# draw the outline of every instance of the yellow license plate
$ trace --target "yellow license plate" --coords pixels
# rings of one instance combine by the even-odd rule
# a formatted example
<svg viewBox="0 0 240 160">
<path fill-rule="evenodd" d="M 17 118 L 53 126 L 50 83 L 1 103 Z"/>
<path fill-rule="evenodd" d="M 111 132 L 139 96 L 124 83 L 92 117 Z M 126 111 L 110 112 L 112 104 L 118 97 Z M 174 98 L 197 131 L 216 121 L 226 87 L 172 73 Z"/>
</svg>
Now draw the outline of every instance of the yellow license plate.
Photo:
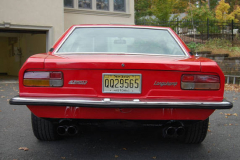
<svg viewBox="0 0 240 160">
<path fill-rule="evenodd" d="M 141 74 L 109 74 L 105 73 L 104 75 L 103 73 L 103 93 L 141 93 Z"/>
</svg>

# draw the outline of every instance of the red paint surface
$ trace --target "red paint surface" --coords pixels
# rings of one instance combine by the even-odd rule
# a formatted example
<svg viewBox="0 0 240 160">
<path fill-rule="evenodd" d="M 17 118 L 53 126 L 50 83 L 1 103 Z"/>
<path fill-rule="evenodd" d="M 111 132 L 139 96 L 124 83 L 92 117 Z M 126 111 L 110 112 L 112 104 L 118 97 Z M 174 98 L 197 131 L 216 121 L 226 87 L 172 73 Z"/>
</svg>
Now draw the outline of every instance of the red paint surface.
<svg viewBox="0 0 240 160">
<path fill-rule="evenodd" d="M 127 108 L 129 109 L 109 108 L 94 108 L 78 107 L 74 107 L 48 106 L 28 106 L 28 107 L 36 116 L 40 117 L 44 117 L 49 118 L 47 117 L 56 118 L 63 118 L 86 119 L 115 119 L 138 120 L 204 120 L 210 116 L 213 112 L 215 110 L 205 109 L 142 109 L 138 108 L 140 109 L 133 108 L 135 109 Z"/>
<path fill-rule="evenodd" d="M 31 57 L 24 64 L 19 73 L 19 85 L 21 97 L 95 97 L 118 98 L 155 98 L 165 100 L 184 100 L 195 101 L 193 100 L 219 101 L 223 100 L 224 85 L 225 79 L 221 70 L 215 62 L 206 58 L 200 58 L 189 55 L 189 58 L 183 57 L 156 56 L 140 55 L 92 55 L 53 55 L 51 51 L 47 54 L 38 54 Z M 94 119 L 131 119 L 158 120 L 180 119 L 184 120 L 197 119 L 202 120 L 210 116 L 213 110 L 203 109 L 134 109 L 127 113 L 123 113 L 115 108 L 96 108 L 74 107 L 40 106 L 28 106 L 31 111 L 36 115 L 40 117 L 55 118 L 66 118 L 67 114 L 71 118 Z M 138 73 L 142 74 L 142 90 L 141 94 L 116 94 L 102 93 L 102 73 Z M 64 83 L 63 87 L 27 87 L 23 86 L 23 75 L 25 71 L 61 71 L 63 74 Z M 186 74 L 219 75 L 221 86 L 219 90 L 214 90 L 210 91 L 204 90 L 181 90 L 181 75 Z M 153 85 L 155 81 L 162 82 L 177 82 L 177 86 L 159 86 Z M 86 80 L 89 82 L 85 85 L 72 85 L 67 83 L 71 80 Z M 54 49 L 59 45 L 66 35 L 72 28 L 70 28 L 57 42 L 54 46 Z M 186 51 L 189 51 L 185 44 L 179 39 Z M 120 65 L 123 63 L 126 64 L 124 68 Z M 95 25 L 83 25 L 86 26 L 97 26 Z M 101 26 L 110 26 L 108 25 L 98 25 Z"/>
</svg>

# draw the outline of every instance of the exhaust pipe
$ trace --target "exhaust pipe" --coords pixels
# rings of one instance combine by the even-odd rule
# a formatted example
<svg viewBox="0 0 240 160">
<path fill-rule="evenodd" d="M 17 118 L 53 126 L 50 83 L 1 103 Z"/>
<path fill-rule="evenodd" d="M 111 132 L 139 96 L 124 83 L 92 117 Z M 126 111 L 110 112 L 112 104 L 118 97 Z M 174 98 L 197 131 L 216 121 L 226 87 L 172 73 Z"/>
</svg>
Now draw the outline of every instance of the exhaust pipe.
<svg viewBox="0 0 240 160">
<path fill-rule="evenodd" d="M 176 130 L 176 134 L 179 136 L 180 136 L 184 135 L 185 131 L 186 130 L 182 127 L 178 127 Z"/>
<path fill-rule="evenodd" d="M 175 134 L 175 130 L 177 130 L 173 127 L 168 127 L 168 129 L 167 127 L 165 131 L 166 135 L 170 136 L 173 136 Z"/>
<path fill-rule="evenodd" d="M 73 136 L 77 134 L 78 133 L 78 129 L 77 126 L 69 126 L 66 130 L 66 133 L 67 131 L 68 135 Z"/>
<path fill-rule="evenodd" d="M 58 126 L 57 129 L 57 133 L 62 136 L 67 135 L 67 128 L 69 127 L 65 126 Z"/>
<path fill-rule="evenodd" d="M 178 135 L 176 136 L 181 136 L 185 134 L 185 130 L 184 127 L 176 127 L 178 128 L 174 127 L 168 127 L 164 129 L 164 135 L 171 136 Z"/>
</svg>

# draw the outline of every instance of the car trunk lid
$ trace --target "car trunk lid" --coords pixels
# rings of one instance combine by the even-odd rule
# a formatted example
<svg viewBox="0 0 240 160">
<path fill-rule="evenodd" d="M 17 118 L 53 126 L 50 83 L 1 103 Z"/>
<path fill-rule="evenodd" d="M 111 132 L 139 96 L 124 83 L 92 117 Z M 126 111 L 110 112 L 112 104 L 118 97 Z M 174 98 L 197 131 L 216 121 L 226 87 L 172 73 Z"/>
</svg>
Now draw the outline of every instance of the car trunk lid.
<svg viewBox="0 0 240 160">
<path fill-rule="evenodd" d="M 45 60 L 45 68 L 60 69 L 114 69 L 118 70 L 121 69 L 126 70 L 124 69 L 131 70 L 154 70 L 175 71 L 200 71 L 200 62 L 193 58 L 189 58 L 181 56 L 167 56 L 145 55 L 140 55 L 142 54 L 137 55 L 109 54 L 74 54 L 68 55 L 52 55 L 48 56 Z"/>
</svg>

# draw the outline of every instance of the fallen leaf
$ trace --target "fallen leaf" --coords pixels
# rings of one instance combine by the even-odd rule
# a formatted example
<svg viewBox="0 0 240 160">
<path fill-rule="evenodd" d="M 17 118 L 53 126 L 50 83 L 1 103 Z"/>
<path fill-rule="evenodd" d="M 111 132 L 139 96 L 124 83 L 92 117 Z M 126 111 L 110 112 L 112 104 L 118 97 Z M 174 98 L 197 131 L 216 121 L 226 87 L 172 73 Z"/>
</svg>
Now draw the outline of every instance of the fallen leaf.
<svg viewBox="0 0 240 160">
<path fill-rule="evenodd" d="M 225 116 L 225 118 L 228 118 L 228 116 Z"/>
<path fill-rule="evenodd" d="M 14 112 L 16 109 L 13 109 Z"/>
<path fill-rule="evenodd" d="M 229 85 L 225 84 L 225 86 L 224 90 L 229 91 L 231 91 L 240 92 L 240 86 L 237 84 L 227 84 Z"/>
<path fill-rule="evenodd" d="M 223 114 L 221 111 L 219 114 Z"/>
<path fill-rule="evenodd" d="M 115 155 L 115 158 L 118 158 L 118 155 Z"/>
<path fill-rule="evenodd" d="M 5 98 L 5 96 L 1 96 L 1 98 Z"/>
<path fill-rule="evenodd" d="M 27 150 L 30 150 L 26 147 L 20 147 L 19 150 L 29 151 Z"/>
<path fill-rule="evenodd" d="M 229 125 L 231 126 L 233 124 L 230 123 Z"/>
<path fill-rule="evenodd" d="M 231 116 L 233 114 L 227 113 L 224 114 L 227 116 Z"/>
<path fill-rule="evenodd" d="M 128 150 L 125 148 L 123 148 L 123 150 Z"/>
<path fill-rule="evenodd" d="M 236 113 L 232 114 L 235 116 L 238 116 L 238 114 Z"/>
<path fill-rule="evenodd" d="M 155 159 L 158 157 L 155 156 L 151 158 Z"/>
<path fill-rule="evenodd" d="M 63 159 L 65 159 L 65 157 L 60 157 Z"/>
<path fill-rule="evenodd" d="M 211 132 L 210 128 L 209 130 L 208 128 L 208 132 Z"/>
<path fill-rule="evenodd" d="M 224 125 L 227 126 L 227 124 Z"/>
<path fill-rule="evenodd" d="M 237 98 L 233 98 L 233 100 L 237 100 Z"/>
<path fill-rule="evenodd" d="M 4 91 L 5 90 L 0 90 L 0 91 Z"/>
<path fill-rule="evenodd" d="M 207 152 L 210 153 L 210 150 Z"/>
<path fill-rule="evenodd" d="M 234 124 L 237 126 L 239 124 Z"/>
<path fill-rule="evenodd" d="M 10 101 L 10 99 L 7 99 L 7 101 Z"/>
<path fill-rule="evenodd" d="M 1 109 L 0 112 L 2 112 Z"/>
</svg>

